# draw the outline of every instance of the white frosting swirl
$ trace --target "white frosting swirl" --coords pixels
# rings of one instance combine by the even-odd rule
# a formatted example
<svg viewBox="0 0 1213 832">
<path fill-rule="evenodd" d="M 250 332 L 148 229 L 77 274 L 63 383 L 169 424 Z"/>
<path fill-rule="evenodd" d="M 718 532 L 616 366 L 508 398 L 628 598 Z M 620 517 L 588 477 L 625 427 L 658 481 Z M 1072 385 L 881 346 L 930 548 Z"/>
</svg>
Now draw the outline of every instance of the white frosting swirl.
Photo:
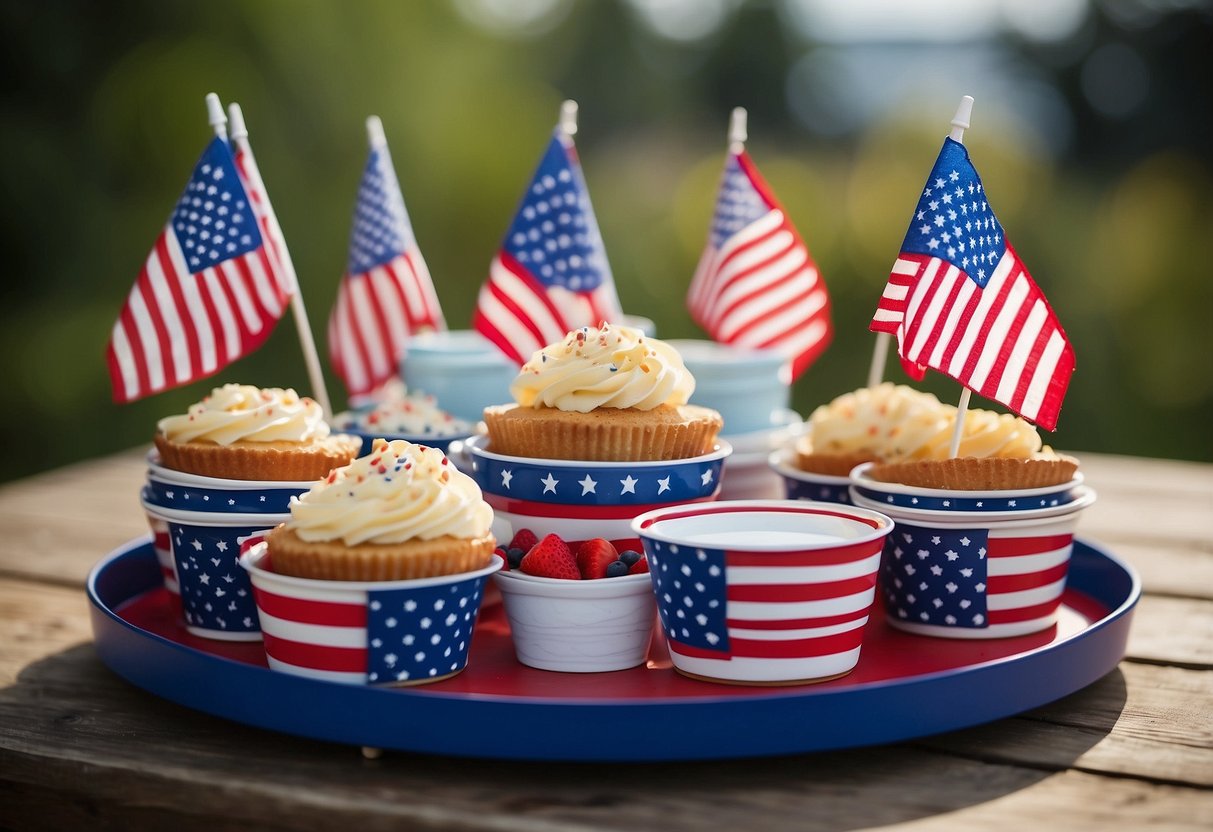
<svg viewBox="0 0 1213 832">
<path fill-rule="evenodd" d="M 807 435 L 807 452 L 869 454 L 880 461 L 889 462 L 948 458 L 957 411 L 955 406 L 943 404 L 932 394 L 885 382 L 875 387 L 856 390 L 817 408 L 810 416 Z M 1043 445 L 1035 428 L 1021 418 L 986 410 L 967 409 L 958 457 L 1028 458 L 1053 455 L 1052 449 Z"/>
<path fill-rule="evenodd" d="M 327 478 L 291 502 L 291 519 L 285 524 L 305 541 L 342 541 L 350 547 L 362 543 L 397 544 L 412 540 L 428 540 L 444 536 L 469 539 L 487 536 L 494 516 L 475 481 L 455 468 L 440 450 L 399 440 L 376 439 L 371 453 L 331 472 Z"/>
<path fill-rule="evenodd" d="M 331 432 L 319 404 L 307 397 L 300 397 L 293 389 L 263 388 L 247 385 L 228 384 L 212 390 L 210 394 L 189 407 L 186 414 L 167 417 L 159 421 L 157 426 L 160 433 L 173 442 L 207 442 L 226 446 L 238 441 L 255 442 L 306 442 L 326 438 Z"/>
<path fill-rule="evenodd" d="M 604 324 L 597 328 L 585 327 L 570 332 L 562 342 L 546 346 L 532 355 L 509 388 L 519 406 L 550 407 L 565 411 L 588 412 L 600 407 L 651 410 L 663 404 L 685 405 L 695 387 L 694 379 L 675 350 L 664 342 L 647 337 L 638 329 Z"/>
<path fill-rule="evenodd" d="M 404 435 L 412 437 L 452 437 L 470 433 L 473 429 L 470 423 L 456 418 L 438 407 L 434 396 L 417 392 L 411 392 L 400 396 L 339 414 L 332 421 L 337 430 L 354 431 L 383 435 Z"/>
</svg>

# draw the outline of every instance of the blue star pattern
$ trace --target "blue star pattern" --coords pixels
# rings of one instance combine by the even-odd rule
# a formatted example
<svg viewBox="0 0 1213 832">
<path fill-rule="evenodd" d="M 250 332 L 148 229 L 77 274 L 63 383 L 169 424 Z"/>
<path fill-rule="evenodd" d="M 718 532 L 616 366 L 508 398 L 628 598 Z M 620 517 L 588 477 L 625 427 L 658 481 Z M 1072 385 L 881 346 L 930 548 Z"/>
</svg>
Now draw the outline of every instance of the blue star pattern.
<svg viewBox="0 0 1213 832">
<path fill-rule="evenodd" d="M 772 210 L 754 186 L 750 178 L 741 167 L 737 155 L 731 153 L 727 160 L 710 229 L 711 245 L 720 250 L 729 238 Z"/>
<path fill-rule="evenodd" d="M 563 461 L 557 466 L 484 456 L 473 453 L 473 474 L 482 491 L 519 500 L 576 505 L 637 505 L 685 501 L 709 496 L 718 489 L 724 459 L 722 454 L 713 459 L 673 460 L 657 465 L 619 463 L 592 467 L 580 466 L 574 461 Z"/>
<path fill-rule="evenodd" d="M 690 549 L 673 544 L 645 539 L 645 547 L 662 625 L 667 638 L 684 645 L 727 654 L 730 648 L 727 621 L 726 554 L 724 550 L 697 547 Z"/>
<path fill-rule="evenodd" d="M 961 627 L 983 627 L 988 625 L 986 596 L 988 533 L 983 529 L 956 529 L 920 527 L 899 521 L 887 539 L 882 560 L 880 581 L 888 615 L 911 623 Z"/>
<path fill-rule="evenodd" d="M 216 137 L 208 146 L 199 160 L 188 183 L 169 220 L 169 224 L 178 240 L 190 271 L 196 273 L 227 260 L 255 250 L 261 245 L 261 237 L 253 212 L 247 202 L 244 189 L 240 182 L 231 153 L 224 141 Z"/>
<path fill-rule="evenodd" d="M 558 135 L 551 140 L 501 246 L 547 287 L 559 286 L 574 292 L 588 292 L 597 288 L 610 274 L 598 228 L 580 172 Z"/>
<path fill-rule="evenodd" d="M 381 149 L 372 149 L 360 185 L 356 203 L 348 256 L 347 273 L 353 275 L 362 274 L 395 258 L 416 245 L 397 178 L 388 153 Z"/>
<path fill-rule="evenodd" d="M 830 478 L 841 479 L 840 483 L 827 482 L 823 481 L 817 482 L 806 481 L 784 476 L 786 494 L 789 499 L 797 500 L 831 502 L 845 504 L 851 504 L 849 492 L 849 480 L 842 478 Z"/>
<path fill-rule="evenodd" d="M 944 511 L 993 512 L 1024 511 L 1055 507 L 1072 502 L 1084 493 L 1068 483 L 1053 490 L 1026 496 L 986 496 L 969 498 L 952 495 L 945 497 L 933 497 L 905 494 L 894 494 L 857 485 L 856 492 L 867 499 L 887 505 L 920 510 Z"/>
<path fill-rule="evenodd" d="M 466 664 L 476 617 L 481 603 L 486 575 L 453 583 L 430 587 L 368 591 L 367 637 L 368 641 L 368 681 L 372 683 L 403 683 L 446 676 L 462 670 Z"/>
<path fill-rule="evenodd" d="M 291 497 L 301 495 L 308 488 L 280 489 L 215 489 L 181 485 L 156 479 L 152 474 L 140 494 L 147 503 L 161 508 L 192 511 L 203 511 L 221 513 L 235 513 L 278 514 L 288 512 Z"/>
<path fill-rule="evenodd" d="M 969 159 L 968 153 L 963 145 L 948 138 L 936 162 L 920 198 L 901 250 L 944 259 L 952 262 L 983 288 L 987 285 L 997 264 L 1006 250 L 1005 234 L 986 199 L 981 180 Z"/>
<path fill-rule="evenodd" d="M 260 631 L 257 612 L 247 572 L 238 564 L 242 538 L 265 531 L 264 526 L 238 527 L 183 524 L 169 521 L 169 530 L 173 554 L 177 569 L 186 624 L 204 630 L 232 633 L 256 633 Z"/>
</svg>

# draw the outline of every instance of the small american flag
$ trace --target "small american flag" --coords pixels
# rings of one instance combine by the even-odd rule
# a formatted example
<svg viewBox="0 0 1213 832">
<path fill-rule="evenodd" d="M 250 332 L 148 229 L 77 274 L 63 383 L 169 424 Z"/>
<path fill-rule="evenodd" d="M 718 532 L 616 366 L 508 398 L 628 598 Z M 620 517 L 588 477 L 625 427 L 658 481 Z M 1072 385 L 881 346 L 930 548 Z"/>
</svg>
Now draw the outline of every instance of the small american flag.
<svg viewBox="0 0 1213 832">
<path fill-rule="evenodd" d="M 328 341 L 331 361 L 352 395 L 367 393 L 395 375 L 410 333 L 428 329 L 445 331 L 445 323 L 430 274 L 415 239 L 388 149 L 383 145 L 372 148 L 360 185 L 354 215 L 347 266 L 328 325 Z"/>
<path fill-rule="evenodd" d="M 146 261 L 113 328 L 107 352 L 114 401 L 128 402 L 209 376 L 263 344 L 284 311 L 292 288 L 258 225 L 258 218 L 226 141 L 216 137 L 204 150 L 182 195 Z"/>
<path fill-rule="evenodd" d="M 1054 614 L 1061 602 L 1073 541 L 1072 533 L 1033 534 L 1011 530 L 925 528 L 898 521 L 897 527 L 886 541 L 886 556 L 882 565 L 881 584 L 889 616 L 911 623 L 958 628 L 981 628 L 1046 619 Z"/>
<path fill-rule="evenodd" d="M 537 350 L 564 337 L 568 332 L 582 326 L 621 322 L 622 315 L 605 251 L 571 138 L 558 129 L 550 142 L 490 268 L 489 275 L 479 294 L 472 325 L 509 357 L 521 365 Z"/>
<path fill-rule="evenodd" d="M 718 342 L 748 348 L 772 348 L 788 354 L 794 379 L 810 366 L 830 342 L 832 335 L 829 295 L 807 248 L 744 149 L 729 153 L 719 191 L 709 238 L 694 275 L 686 302 L 693 317 Z"/>
<path fill-rule="evenodd" d="M 1011 246 L 987 199 L 983 186 L 964 146 L 948 137 L 927 182 L 870 328 L 896 335 L 903 364 L 914 378 L 922 378 L 924 366 L 934 369 L 1047 429 L 1053 429 L 1075 365 L 1074 352 L 1050 305 Z"/>
<path fill-rule="evenodd" d="M 254 581 L 254 589 L 266 654 L 272 665 L 287 665 L 296 674 L 346 683 L 404 683 L 424 681 L 450 675 L 465 667 L 487 576 L 484 572 L 477 576 L 431 586 L 364 591 L 357 602 L 319 590 L 294 596 L 276 593 Z"/>
</svg>

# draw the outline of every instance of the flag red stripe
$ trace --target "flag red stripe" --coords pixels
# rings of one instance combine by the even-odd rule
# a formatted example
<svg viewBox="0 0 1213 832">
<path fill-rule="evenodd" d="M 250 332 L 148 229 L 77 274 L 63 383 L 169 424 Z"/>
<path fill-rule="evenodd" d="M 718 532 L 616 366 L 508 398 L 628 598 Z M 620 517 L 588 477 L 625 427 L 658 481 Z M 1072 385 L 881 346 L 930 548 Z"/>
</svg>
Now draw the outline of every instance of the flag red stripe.
<svg viewBox="0 0 1213 832">
<path fill-rule="evenodd" d="M 299 623 L 335 627 L 348 627 L 365 628 L 367 624 L 367 612 L 364 605 L 321 601 L 284 596 L 255 588 L 254 592 L 259 609 L 277 618 Z"/>
<path fill-rule="evenodd" d="M 988 620 L 990 625 L 1010 623 L 1033 620 L 1053 614 L 1059 608 L 1062 599 L 1060 595 L 1058 598 L 1032 606 L 1001 610 L 993 610 L 988 613 Z"/>
<path fill-rule="evenodd" d="M 758 630 L 777 630 L 808 629 L 833 626 L 863 619 L 870 614 L 870 605 L 861 609 L 832 616 L 826 616 L 814 618 L 766 620 L 754 620 L 730 618 L 726 619 L 727 627 L 732 628 Z"/>
<path fill-rule="evenodd" d="M 261 293 L 257 290 L 256 279 L 249 261 L 247 257 L 234 258 L 231 262 L 236 268 L 253 305 L 256 318 L 263 323 L 275 319 L 265 305 Z M 249 336 L 252 341 L 262 340 L 250 331 Z"/>
<path fill-rule="evenodd" d="M 548 312 L 557 323 L 562 331 L 555 338 L 562 337 L 569 328 L 563 318 L 558 308 L 548 295 L 546 289 L 542 283 L 524 267 L 508 252 L 502 251 L 498 256 L 502 265 L 518 278 L 524 282 L 538 300 L 546 307 Z M 525 315 L 519 320 L 530 325 L 531 330 L 545 344 L 553 339 L 543 340 L 543 333 Z M 517 309 L 511 300 L 509 304 L 517 315 Z"/>
<path fill-rule="evenodd" d="M 969 325 L 973 318 L 982 297 L 981 290 L 972 292 L 967 303 L 958 319 L 955 329 L 951 336 L 945 349 L 939 367 L 946 368 L 950 366 L 956 353 L 962 342 Z M 961 279 L 968 280 L 967 276 Z"/>
<path fill-rule="evenodd" d="M 669 639 L 670 650 L 689 657 L 727 660 L 732 657 L 788 659 L 818 657 L 846 652 L 860 647 L 865 627 L 859 626 L 845 632 L 816 638 L 784 640 L 764 640 L 729 637 L 729 653 L 690 646 L 673 639 Z"/>
<path fill-rule="evenodd" d="M 962 274 L 951 280 L 946 300 L 939 312 L 939 316 L 922 347 L 915 350 L 914 358 L 920 363 L 925 363 L 932 354 L 942 334 L 942 327 L 960 292 L 965 278 Z M 917 338 L 917 329 L 915 325 L 911 337 L 911 331 L 907 329 L 907 340 L 914 344 Z M 942 263 L 941 267 L 946 275 L 947 263 Z"/>
<path fill-rule="evenodd" d="M 263 633 L 263 643 L 267 656 L 291 665 L 325 671 L 365 673 L 367 668 L 367 649 L 320 646 L 302 643 L 279 638 Z"/>
<path fill-rule="evenodd" d="M 1015 412 L 1019 412 L 1022 408 L 1031 381 L 1035 373 L 1043 352 L 1051 336 L 1056 328 L 1052 320 L 1046 320 L 1038 333 L 1023 367 L 1022 377 L 1026 382 L 1017 386 L 1016 390 L 1007 406 Z"/>
<path fill-rule="evenodd" d="M 184 334 L 189 362 L 189 377 L 185 379 L 176 378 L 175 372 L 170 378 L 176 379 L 178 383 L 183 383 L 191 379 L 199 377 L 202 372 L 199 337 L 190 315 L 190 306 L 185 299 L 181 281 L 186 280 L 196 280 L 192 274 L 178 274 L 168 251 L 166 235 L 161 235 L 156 244 L 156 255 L 158 259 L 181 324 L 181 334 Z"/>
<path fill-rule="evenodd" d="M 1035 296 L 1029 281 L 1029 290 L 1015 313 L 1009 328 L 1002 343 L 998 348 L 998 354 L 982 386 L 982 390 L 997 391 L 1011 355 L 1034 304 Z M 1030 376 L 1021 373 L 1016 384 L 1016 394 L 1026 394 L 1027 387 L 1031 380 Z"/>
<path fill-rule="evenodd" d="M 729 276 L 726 280 L 717 284 L 716 297 L 723 297 L 729 288 L 758 271 L 767 268 L 796 247 L 797 241 L 795 235 L 791 235 L 786 245 L 766 257 Z M 765 244 L 778 234 L 789 232 L 786 217 L 784 222 L 770 230 L 768 233 L 732 250 L 720 265 L 721 272 L 738 257 Z M 757 289 L 732 302 L 729 306 L 716 312 L 714 316 L 718 321 L 724 319 L 746 300 L 762 293 L 762 289 Z"/>
<path fill-rule="evenodd" d="M 227 346 L 227 340 L 223 335 L 226 329 L 221 318 L 207 281 L 199 274 L 191 278 L 196 281 L 196 289 L 211 330 L 211 346 L 214 352 L 216 364 L 215 368 L 206 371 L 213 372 L 234 360 L 235 356 L 228 357 Z"/>
<path fill-rule="evenodd" d="M 163 380 L 161 389 L 174 383 L 175 373 L 172 352 L 172 341 L 162 308 L 151 283 L 151 278 L 146 266 L 141 272 L 137 284 L 157 338 L 159 347 L 161 372 Z M 151 257 L 159 257 L 154 248 Z"/>
<path fill-rule="evenodd" d="M 769 552 L 746 552 L 726 550 L 726 565 L 730 567 L 786 567 L 840 565 L 859 562 L 881 551 L 883 543 L 882 539 L 863 543 L 816 550 Z"/>
<path fill-rule="evenodd" d="M 1013 575 L 987 576 L 987 594 L 999 594 L 1034 589 L 1051 584 L 1064 578 L 1067 574 L 1068 562 L 1048 569 L 1034 572 Z"/>
<path fill-rule="evenodd" d="M 1016 262 L 1012 267 L 1011 272 L 997 290 L 997 294 L 986 315 L 980 325 L 977 336 L 961 370 L 957 377 L 962 381 L 971 379 L 985 348 L 991 347 L 988 343 L 988 336 L 1015 283 L 1019 279 L 1020 267 Z M 989 285 L 981 291 L 989 291 Z"/>
<path fill-rule="evenodd" d="M 729 601 L 742 602 L 793 602 L 816 601 L 853 595 L 871 590 L 876 585 L 876 572 L 869 575 L 838 581 L 817 583 L 764 585 L 765 584 L 728 584 L 726 596 Z"/>
<path fill-rule="evenodd" d="M 988 542 L 988 554 L 989 558 L 1011 557 L 1038 554 L 1057 550 L 1072 544 L 1073 534 L 1060 534 L 1043 536 L 1017 538 L 1013 537 L 1005 538 L 999 538 L 991 537 Z"/>
</svg>

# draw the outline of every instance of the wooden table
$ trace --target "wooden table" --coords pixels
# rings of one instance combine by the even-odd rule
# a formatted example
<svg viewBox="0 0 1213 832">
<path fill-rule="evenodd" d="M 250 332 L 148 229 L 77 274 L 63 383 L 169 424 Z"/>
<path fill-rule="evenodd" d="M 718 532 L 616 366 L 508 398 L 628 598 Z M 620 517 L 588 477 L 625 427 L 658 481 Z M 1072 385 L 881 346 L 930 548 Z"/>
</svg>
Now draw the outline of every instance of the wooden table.
<svg viewBox="0 0 1213 832">
<path fill-rule="evenodd" d="M 0 489 L 0 827 L 18 829 L 318 829 L 637 830 L 902 828 L 940 830 L 1213 829 L 1213 549 L 1207 530 L 1213 510 L 1213 465 L 1085 454 L 1082 467 L 1100 498 L 1084 517 L 1079 531 L 1135 564 L 1146 588 L 1137 610 L 1126 660 L 1097 683 L 1056 703 L 996 723 L 899 745 L 767 759 L 683 764 L 550 764 L 478 761 L 394 753 L 368 761 L 356 749 L 271 733 L 188 710 L 125 683 L 100 662 L 93 648 L 84 583 L 89 568 L 111 549 L 146 532 L 136 497 L 143 475 L 141 450 L 46 473 Z"/>
</svg>

